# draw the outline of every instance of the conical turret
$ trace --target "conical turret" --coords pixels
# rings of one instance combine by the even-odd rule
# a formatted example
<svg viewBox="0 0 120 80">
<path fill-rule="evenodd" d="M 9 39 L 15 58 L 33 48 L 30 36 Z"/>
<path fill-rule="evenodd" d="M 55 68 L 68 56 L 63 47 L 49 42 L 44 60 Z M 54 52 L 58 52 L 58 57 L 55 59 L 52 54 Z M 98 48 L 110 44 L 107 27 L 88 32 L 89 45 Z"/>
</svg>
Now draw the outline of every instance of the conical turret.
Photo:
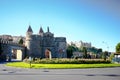
<svg viewBox="0 0 120 80">
<path fill-rule="evenodd" d="M 32 32 L 33 34 L 33 31 L 30 25 L 29 26 L 29 27 L 27 31 L 28 32 Z"/>
<path fill-rule="evenodd" d="M 44 31 L 43 31 L 42 27 L 41 28 L 40 26 L 39 35 L 43 36 Z"/>
<path fill-rule="evenodd" d="M 26 33 L 28 35 L 32 35 L 33 33 L 33 31 L 30 25 L 29 26 L 29 27 Z"/>
</svg>

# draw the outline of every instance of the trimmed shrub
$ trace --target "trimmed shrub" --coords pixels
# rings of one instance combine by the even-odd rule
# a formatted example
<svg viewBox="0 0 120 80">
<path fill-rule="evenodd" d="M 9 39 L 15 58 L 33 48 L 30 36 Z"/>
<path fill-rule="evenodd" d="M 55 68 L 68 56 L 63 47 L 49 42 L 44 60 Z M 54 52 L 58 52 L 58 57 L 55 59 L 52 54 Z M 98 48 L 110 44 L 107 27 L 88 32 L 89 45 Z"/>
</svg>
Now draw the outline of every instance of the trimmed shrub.
<svg viewBox="0 0 120 80">
<path fill-rule="evenodd" d="M 110 60 L 96 59 L 50 59 L 52 60 L 48 59 L 38 59 L 40 58 L 36 59 L 33 61 L 32 62 L 32 63 L 37 64 L 96 64 L 107 63 L 111 63 L 111 61 Z M 25 60 L 25 62 L 30 62 L 27 60 Z"/>
</svg>

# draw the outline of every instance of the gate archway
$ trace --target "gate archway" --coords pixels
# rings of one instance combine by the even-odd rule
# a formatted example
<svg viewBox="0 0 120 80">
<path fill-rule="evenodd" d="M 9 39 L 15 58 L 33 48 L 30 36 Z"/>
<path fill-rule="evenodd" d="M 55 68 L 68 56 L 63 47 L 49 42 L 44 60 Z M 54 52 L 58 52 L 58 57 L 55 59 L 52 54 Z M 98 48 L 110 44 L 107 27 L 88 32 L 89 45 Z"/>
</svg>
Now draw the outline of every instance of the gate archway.
<svg viewBox="0 0 120 80">
<path fill-rule="evenodd" d="M 51 51 L 51 50 L 47 48 L 45 51 L 45 58 L 47 58 L 51 59 L 52 58 Z"/>
<path fill-rule="evenodd" d="M 11 56 L 10 56 L 12 61 L 22 61 L 24 56 L 24 48 L 15 46 L 11 46 L 11 47 L 10 51 L 11 49 L 10 53 L 11 51 Z"/>
</svg>

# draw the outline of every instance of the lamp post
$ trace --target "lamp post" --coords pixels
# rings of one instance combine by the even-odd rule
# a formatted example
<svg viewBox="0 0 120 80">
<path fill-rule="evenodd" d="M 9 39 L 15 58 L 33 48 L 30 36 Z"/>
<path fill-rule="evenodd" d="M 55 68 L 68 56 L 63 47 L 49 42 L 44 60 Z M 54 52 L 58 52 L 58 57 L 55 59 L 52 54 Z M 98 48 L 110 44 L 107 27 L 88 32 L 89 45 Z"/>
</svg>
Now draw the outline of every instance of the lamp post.
<svg viewBox="0 0 120 80">
<path fill-rule="evenodd" d="M 103 43 L 107 46 L 108 56 L 110 56 L 109 50 L 109 46 L 108 43 L 103 41 Z"/>
<path fill-rule="evenodd" d="M 31 52 L 29 56 L 29 61 L 30 67 L 31 69 L 31 60 L 32 62 Z"/>
<path fill-rule="evenodd" d="M 104 53 L 104 60 L 106 60 L 106 59 L 109 55 L 109 47 L 107 43 L 108 42 L 103 42 L 105 41 L 101 42 L 104 43 L 107 47 L 107 49 Z M 107 52 L 106 53 L 106 51 L 107 51 Z"/>
<path fill-rule="evenodd" d="M 109 53 L 109 48 L 108 43 L 103 41 L 102 43 L 103 43 L 107 46 L 107 50 Z"/>
<path fill-rule="evenodd" d="M 31 63 L 32 59 L 30 55 L 29 59 L 30 69 L 31 67 Z"/>
</svg>

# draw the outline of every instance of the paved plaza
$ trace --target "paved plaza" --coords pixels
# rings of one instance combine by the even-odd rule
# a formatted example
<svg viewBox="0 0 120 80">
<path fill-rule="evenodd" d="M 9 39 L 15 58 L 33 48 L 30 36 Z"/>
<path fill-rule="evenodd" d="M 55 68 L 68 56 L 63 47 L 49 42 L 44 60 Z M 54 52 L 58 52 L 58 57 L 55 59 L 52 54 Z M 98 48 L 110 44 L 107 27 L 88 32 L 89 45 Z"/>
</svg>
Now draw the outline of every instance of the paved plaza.
<svg viewBox="0 0 120 80">
<path fill-rule="evenodd" d="M 19 68 L 7 67 L 3 64 L 0 64 L 0 80 L 120 80 L 120 67 L 110 68 L 97 68 L 81 69 L 25 69 Z"/>
</svg>

